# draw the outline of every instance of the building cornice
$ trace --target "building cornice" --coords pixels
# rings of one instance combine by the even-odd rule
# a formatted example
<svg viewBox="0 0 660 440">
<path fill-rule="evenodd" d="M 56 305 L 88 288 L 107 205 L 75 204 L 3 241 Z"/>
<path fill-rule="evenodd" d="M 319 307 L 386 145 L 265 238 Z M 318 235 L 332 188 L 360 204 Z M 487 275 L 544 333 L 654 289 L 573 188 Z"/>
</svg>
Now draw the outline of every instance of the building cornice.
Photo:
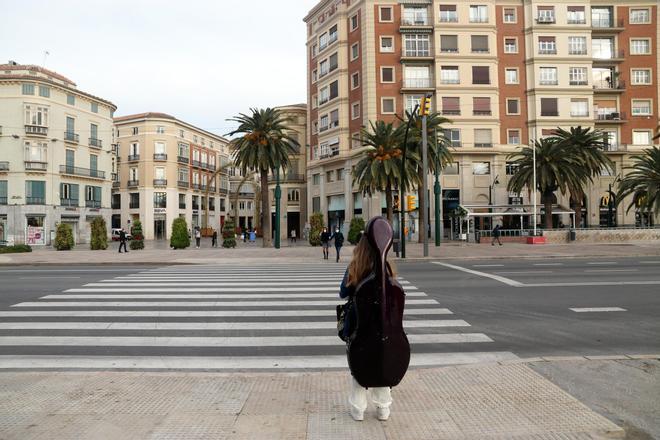
<svg viewBox="0 0 660 440">
<path fill-rule="evenodd" d="M 156 121 L 160 120 L 163 121 L 172 122 L 180 125 L 190 130 L 196 131 L 200 133 L 203 133 L 211 138 L 215 141 L 222 142 L 229 144 L 229 140 L 219 135 L 210 132 L 178 119 L 165 113 L 155 112 L 147 112 L 136 114 L 123 116 L 114 118 L 114 125 L 119 126 L 128 125 L 140 122 Z"/>
</svg>

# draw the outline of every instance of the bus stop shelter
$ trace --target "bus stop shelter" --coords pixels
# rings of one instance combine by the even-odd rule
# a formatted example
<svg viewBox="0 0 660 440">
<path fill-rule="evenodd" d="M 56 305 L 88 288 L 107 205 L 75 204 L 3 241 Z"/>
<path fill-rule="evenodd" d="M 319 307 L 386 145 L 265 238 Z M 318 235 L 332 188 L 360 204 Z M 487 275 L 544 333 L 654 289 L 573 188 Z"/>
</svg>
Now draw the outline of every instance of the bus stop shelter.
<svg viewBox="0 0 660 440">
<path fill-rule="evenodd" d="M 467 214 L 463 217 L 467 222 L 467 235 L 469 238 L 470 230 L 470 220 L 480 218 L 491 218 L 520 217 L 520 231 L 524 230 L 522 218 L 528 217 L 531 225 L 533 224 L 534 210 L 534 205 L 526 205 L 516 204 L 514 205 L 460 205 Z M 571 228 L 575 228 L 575 211 L 560 205 L 553 205 L 552 215 L 569 215 Z M 537 207 L 537 217 L 541 216 L 541 209 L 545 207 L 540 204 Z M 461 223 L 461 234 L 462 232 L 462 221 Z"/>
</svg>

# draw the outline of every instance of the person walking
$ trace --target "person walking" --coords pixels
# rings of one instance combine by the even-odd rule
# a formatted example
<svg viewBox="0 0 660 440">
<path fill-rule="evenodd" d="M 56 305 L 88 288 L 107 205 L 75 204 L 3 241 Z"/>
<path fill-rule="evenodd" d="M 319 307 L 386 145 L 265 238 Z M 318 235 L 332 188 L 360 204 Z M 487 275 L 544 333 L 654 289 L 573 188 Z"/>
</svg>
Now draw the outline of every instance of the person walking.
<svg viewBox="0 0 660 440">
<path fill-rule="evenodd" d="M 122 253 L 122 246 L 123 248 L 126 253 L 130 252 L 127 249 L 126 245 L 127 239 L 126 234 L 124 229 L 123 228 L 120 230 L 119 237 L 120 244 L 119 247 L 119 253 Z"/>
<path fill-rule="evenodd" d="M 320 238 L 323 251 L 324 259 L 328 260 L 329 248 L 329 247 L 331 236 L 326 227 L 324 227 L 321 234 L 320 233 Z"/>
<path fill-rule="evenodd" d="M 340 258 L 340 252 L 344 242 L 344 238 L 343 234 L 340 230 L 339 227 L 336 227 L 335 232 L 332 236 L 334 240 L 334 244 L 336 251 L 336 262 L 339 262 Z"/>
<path fill-rule="evenodd" d="M 197 227 L 195 228 L 195 232 L 196 248 L 198 248 L 199 250 L 201 243 L 201 231 L 199 227 Z"/>
<path fill-rule="evenodd" d="M 498 223 L 492 231 L 492 240 L 491 244 L 493 247 L 496 240 L 498 242 L 501 247 L 502 245 L 502 244 L 500 240 L 501 232 L 501 227 Z"/>
<path fill-rule="evenodd" d="M 290 236 L 291 238 L 291 242 L 294 244 L 296 244 L 297 234 L 295 229 L 292 229 L 291 232 Z"/>
<path fill-rule="evenodd" d="M 217 247 L 217 239 L 218 235 L 216 230 L 213 231 L 212 240 L 212 247 Z"/>
</svg>

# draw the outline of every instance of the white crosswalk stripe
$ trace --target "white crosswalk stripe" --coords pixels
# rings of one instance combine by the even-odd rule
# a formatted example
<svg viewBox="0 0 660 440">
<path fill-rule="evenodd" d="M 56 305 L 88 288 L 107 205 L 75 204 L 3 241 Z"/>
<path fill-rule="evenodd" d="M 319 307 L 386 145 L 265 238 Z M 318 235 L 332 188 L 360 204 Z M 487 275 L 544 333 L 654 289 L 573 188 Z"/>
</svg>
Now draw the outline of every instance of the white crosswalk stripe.
<svg viewBox="0 0 660 440">
<path fill-rule="evenodd" d="M 37 300 L 18 303 L 0 312 L 0 369 L 42 368 L 49 369 L 85 368 L 96 369 L 201 369 L 236 370 L 346 368 L 345 344 L 336 336 L 335 306 L 345 301 L 338 298 L 338 288 L 346 266 L 310 264 L 298 265 L 276 263 L 265 266 L 172 266 L 121 274 L 70 289 L 45 295 Z M 411 366 L 422 366 L 499 361 L 517 358 L 511 352 L 487 350 L 493 341 L 487 334 L 469 331 L 470 324 L 464 320 L 442 318 L 453 313 L 403 278 L 399 277 L 407 296 L 404 323 L 412 349 Z"/>
</svg>

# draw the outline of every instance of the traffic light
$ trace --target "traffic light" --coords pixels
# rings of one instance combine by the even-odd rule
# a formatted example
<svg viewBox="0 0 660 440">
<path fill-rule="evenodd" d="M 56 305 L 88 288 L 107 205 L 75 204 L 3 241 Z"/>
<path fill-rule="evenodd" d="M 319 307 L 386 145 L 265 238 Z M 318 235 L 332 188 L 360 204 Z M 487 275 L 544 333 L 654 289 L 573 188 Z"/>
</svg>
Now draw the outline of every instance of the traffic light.
<svg viewBox="0 0 660 440">
<path fill-rule="evenodd" d="M 400 210 L 400 200 L 398 195 L 395 195 L 393 199 L 393 209 L 395 212 L 399 212 Z"/>
<path fill-rule="evenodd" d="M 407 195 L 406 198 L 407 211 L 412 211 L 416 209 L 417 208 L 416 201 L 417 201 L 415 195 Z"/>
<path fill-rule="evenodd" d="M 430 95 L 425 95 L 425 96 L 421 98 L 420 103 L 419 115 L 422 116 L 427 116 L 430 114 L 431 110 L 431 100 L 432 96 Z"/>
</svg>

